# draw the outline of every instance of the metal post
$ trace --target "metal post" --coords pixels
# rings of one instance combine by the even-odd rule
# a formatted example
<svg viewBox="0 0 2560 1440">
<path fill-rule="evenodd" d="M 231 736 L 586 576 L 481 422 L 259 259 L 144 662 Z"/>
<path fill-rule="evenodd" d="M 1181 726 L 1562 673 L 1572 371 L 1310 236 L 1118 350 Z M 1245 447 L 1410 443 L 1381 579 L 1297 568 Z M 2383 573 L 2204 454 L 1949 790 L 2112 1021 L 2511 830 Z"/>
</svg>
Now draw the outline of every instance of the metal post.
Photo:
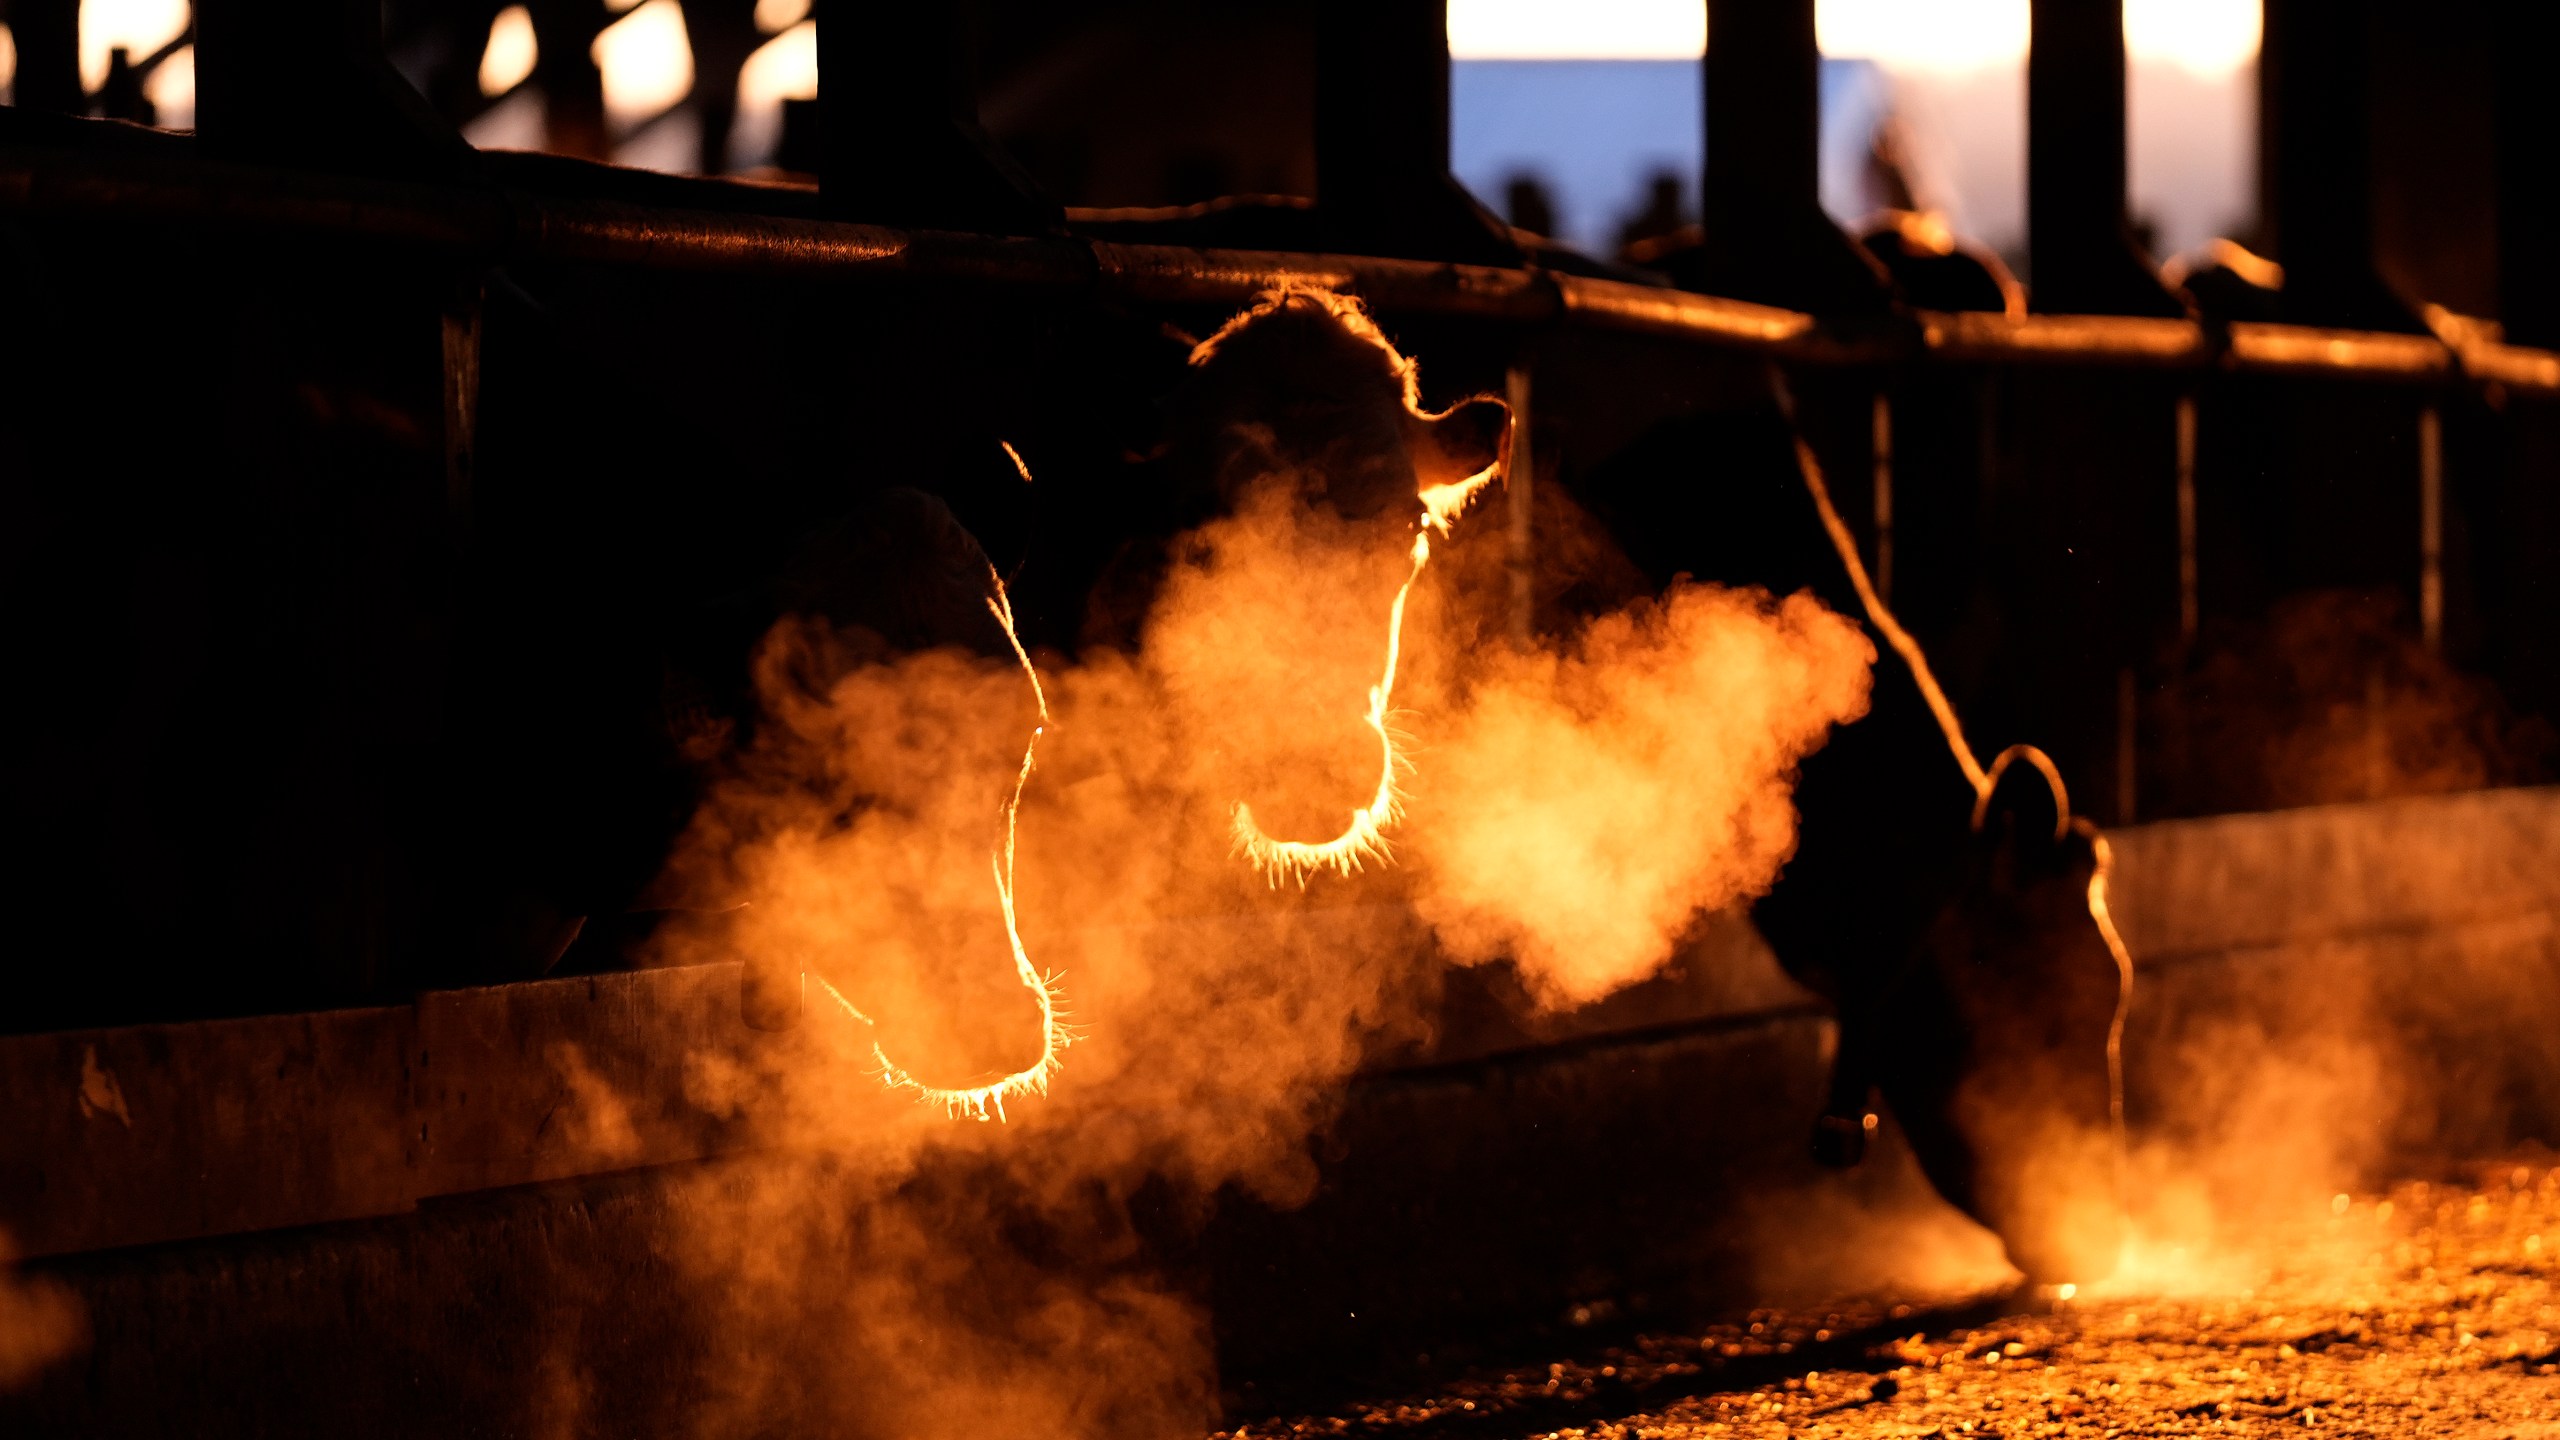
<svg viewBox="0 0 2560 1440">
<path fill-rule="evenodd" d="M 2279 300 L 2280 318 L 2300 324 L 2425 333 L 2425 326 L 2374 269 L 2370 0 L 2265 0 L 2260 83 L 2263 213 L 2285 276 Z"/>
<path fill-rule="evenodd" d="M 1506 376 L 1506 396 L 1512 424 L 1508 465 L 1504 479 L 1507 505 L 1510 630 L 1513 640 L 1525 644 L 1533 634 L 1535 618 L 1535 541 L 1533 525 L 1534 489 L 1536 484 L 1531 371 L 1525 363 L 1511 366 Z"/>
<path fill-rule="evenodd" d="M 472 151 L 391 66 L 383 50 L 380 6 L 367 0 L 198 0 L 195 13 L 198 141 L 209 155 L 354 173 L 387 174 L 448 174 L 468 164 Z"/>
<path fill-rule="evenodd" d="M 1329 247 L 1346 252 L 1505 265 L 1520 259 L 1506 226 L 1468 195 L 1450 174 L 1450 87 L 1445 5 L 1438 0 L 1322 0 L 1317 9 L 1315 140 L 1318 200 Z"/>
<path fill-rule="evenodd" d="M 2129 665 L 2119 668 L 2117 690 L 2116 802 L 2113 823 L 2117 825 L 2133 825 L 2137 815 L 2139 757 L 2139 685 L 2135 669 Z"/>
<path fill-rule="evenodd" d="M 17 109 L 65 114 L 85 114 L 86 99 L 79 67 L 79 0 L 15 0 L 7 11 L 17 55 L 12 101 Z"/>
<path fill-rule="evenodd" d="M 1877 264 L 1824 214 L 1819 204 L 1819 56 L 1812 0 L 1708 0 L 1709 24 L 1705 71 L 1704 245 L 1693 272 L 1679 278 L 1714 293 L 1823 313 L 1877 311 L 1889 304 L 1890 286 Z"/>
<path fill-rule="evenodd" d="M 2431 402 L 2420 411 L 2418 428 L 2420 499 L 2420 570 L 2419 609 L 2423 642 L 2430 653 L 2441 653 L 2443 646 L 2442 486 L 2442 445 L 2440 409 Z"/>
<path fill-rule="evenodd" d="M 601 72 L 592 51 L 603 23 L 612 18 L 597 0 L 527 0 L 536 40 L 536 62 L 528 83 L 543 97 L 544 147 L 554 153 L 600 160 L 608 158 L 612 146 L 604 107 Z"/>
<path fill-rule="evenodd" d="M 2164 286 L 2130 234 L 2126 216 L 2127 171 L 2126 62 L 2121 0 L 2031 0 L 2032 40 L 2028 65 L 2028 217 L 2031 303 L 2043 312 L 2181 316 L 2185 307 Z"/>
<path fill-rule="evenodd" d="M 1874 583 L 1880 597 L 1890 603 L 1894 570 L 1893 454 L 1892 409 L 1889 393 L 1880 390 L 1872 399 L 1871 432 L 1873 463 Z"/>
<path fill-rule="evenodd" d="M 970 18 L 962 0 L 895 0 L 891 3 L 845 4 L 819 5 L 817 38 L 820 66 L 821 191 L 833 211 L 847 218 L 924 228 L 1023 234 L 1049 232 L 1062 224 L 1061 213 L 979 126 Z"/>
<path fill-rule="evenodd" d="M 2493 6 L 2495 149 L 2497 176 L 2499 313 L 2508 342 L 2546 347 L 2560 342 L 2560 263 L 2560 179 L 2552 174 L 2552 159 L 2560 150 L 2560 109 L 2550 104 L 2549 61 L 2560 41 L 2560 8 L 2543 3 Z"/>
<path fill-rule="evenodd" d="M 2192 649 L 2200 632 L 2200 609 L 2196 475 L 2197 429 L 2197 403 L 2194 394 L 2181 394 L 2176 405 L 2176 497 L 2179 555 L 2178 562 L 2179 629 L 2181 649 Z"/>
<path fill-rule="evenodd" d="M 741 66 L 763 40 L 754 23 L 752 6 L 740 0 L 684 0 L 683 9 L 687 33 L 694 52 L 697 77 L 693 100 L 701 127 L 697 166 L 705 174 L 721 174 L 729 169 L 729 151 Z"/>
</svg>

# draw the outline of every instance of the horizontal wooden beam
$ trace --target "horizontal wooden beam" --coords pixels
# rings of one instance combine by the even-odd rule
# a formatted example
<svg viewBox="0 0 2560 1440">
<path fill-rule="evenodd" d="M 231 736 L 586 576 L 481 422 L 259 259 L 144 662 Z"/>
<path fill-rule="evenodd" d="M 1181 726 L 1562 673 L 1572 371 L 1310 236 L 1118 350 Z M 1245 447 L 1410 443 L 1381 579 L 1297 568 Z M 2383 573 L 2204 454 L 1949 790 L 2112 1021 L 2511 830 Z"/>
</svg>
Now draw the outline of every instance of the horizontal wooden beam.
<svg viewBox="0 0 2560 1440">
<path fill-rule="evenodd" d="M 740 966 L 718 964 L 425 993 L 412 1005 L 0 1037 L 0 1223 L 23 1254 L 59 1254 L 405 1213 L 429 1198 L 714 1157 L 758 1148 L 753 1113 L 704 1109 L 686 1068 L 730 1066 L 747 1075 L 790 1067 L 805 1032 L 755 1032 L 740 1019 Z M 2115 832 L 2114 910 L 2145 973 L 2256 955 L 2309 957 L 2404 936 L 2443 945 L 2512 932 L 2540 945 L 2560 922 L 2560 885 L 2545 861 L 2560 848 L 2560 788 L 2514 789 L 2142 825 Z M 1519 1029 L 1457 1026 L 1429 1051 L 1386 1056 L 1375 1080 L 1455 1074 L 1546 1053 L 1806 1021 L 1809 1000 L 1780 974 L 1749 925 L 1735 915 L 1706 926 L 1678 973 L 1601 1005 Z"/>
<path fill-rule="evenodd" d="M 21 1254 L 55 1254 L 404 1213 L 428 1197 L 709 1157 L 748 1146 L 744 1122 L 704 1110 L 689 1100 L 683 1066 L 723 1057 L 743 1064 L 788 1039 L 748 1030 L 739 1017 L 740 966 L 715 964 L 426 993 L 412 1005 L 0 1037 L 0 1226 Z"/>
</svg>

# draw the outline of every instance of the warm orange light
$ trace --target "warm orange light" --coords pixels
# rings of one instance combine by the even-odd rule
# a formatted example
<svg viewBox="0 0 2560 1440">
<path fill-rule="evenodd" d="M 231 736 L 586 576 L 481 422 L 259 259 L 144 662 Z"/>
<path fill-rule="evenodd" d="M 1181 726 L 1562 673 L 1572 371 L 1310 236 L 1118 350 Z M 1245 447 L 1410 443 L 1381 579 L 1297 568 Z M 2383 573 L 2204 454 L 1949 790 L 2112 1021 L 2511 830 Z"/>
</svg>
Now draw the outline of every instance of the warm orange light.
<svg viewBox="0 0 2560 1440">
<path fill-rule="evenodd" d="M 748 56 L 739 73 L 737 110 L 731 154 L 751 162 L 769 157 L 779 143 L 784 103 L 789 99 L 812 99 L 817 95 L 816 22 L 805 18 L 787 26 Z M 767 7 L 759 5 L 759 16 L 767 14 Z"/>
<path fill-rule="evenodd" d="M 627 129 L 656 116 L 682 101 L 692 90 L 695 77 L 694 62 L 682 11 L 676 0 L 645 0 L 598 34 L 591 46 L 591 55 L 600 69 L 607 117 L 615 126 Z"/>
<path fill-rule="evenodd" d="M 1231 829 L 1236 848 L 1273 887 L 1290 880 L 1303 886 L 1320 869 L 1348 877 L 1368 861 L 1389 858 L 1385 829 L 1402 811 L 1399 771 L 1404 765 L 1388 723 L 1401 653 L 1403 621 L 1412 589 L 1430 560 L 1432 533 L 1447 536 L 1456 518 L 1502 469 L 1503 459 L 1457 481 L 1425 486 L 1415 495 L 1422 507 L 1410 553 L 1410 567 L 1390 606 L 1381 678 L 1370 690 L 1363 722 L 1379 742 L 1380 764 L 1377 786 L 1339 834 L 1320 842 L 1281 840 L 1264 833 L 1247 802 L 1234 804 Z M 1358 300 L 1318 286 L 1283 284 L 1196 347 L 1190 363 L 1202 365 L 1238 330 L 1281 306 L 1300 301 L 1317 304 L 1350 331 L 1383 350 L 1400 378 L 1404 410 L 1419 420 L 1440 418 L 1421 408 L 1418 373 L 1411 361 L 1397 353 Z"/>
<path fill-rule="evenodd" d="M 1417 495 L 1423 506 L 1411 552 L 1411 568 L 1390 607 L 1381 680 L 1371 688 L 1364 720 L 1381 747 L 1378 785 L 1368 802 L 1355 810 L 1345 830 L 1323 842 L 1277 840 L 1262 832 L 1248 804 L 1239 801 L 1234 808 L 1232 830 L 1238 850 L 1273 886 L 1291 880 L 1303 886 L 1319 869 L 1347 876 L 1371 860 L 1385 861 L 1390 855 L 1384 829 L 1398 817 L 1403 804 L 1398 771 L 1406 762 L 1399 756 L 1388 720 L 1401 651 L 1403 620 L 1411 591 L 1431 557 L 1430 535 L 1447 536 L 1455 519 L 1502 468 L 1499 462 L 1460 481 L 1428 487 Z"/>
<path fill-rule="evenodd" d="M 811 0 L 756 0 L 753 17 L 759 31 L 767 35 L 778 34 L 809 18 L 812 7 Z"/>
<path fill-rule="evenodd" d="M 528 9 L 522 5 L 511 5 L 501 10 L 492 20 L 476 79 L 483 96 L 497 97 L 508 93 L 529 78 L 538 63 L 538 45 L 536 31 Z"/>
<path fill-rule="evenodd" d="M 987 1084 L 959 1089 L 928 1084 L 891 1058 L 875 1037 L 871 1048 L 880 1079 L 891 1089 L 912 1092 L 921 1103 L 940 1105 L 951 1117 L 1003 1121 L 1007 1099 L 1045 1094 L 1074 1035 L 1064 1022 L 1058 974 L 1042 975 L 1031 962 L 1019 930 L 1014 893 L 1018 809 L 1025 786 L 1034 769 L 1037 745 L 1049 719 L 1039 676 L 1019 638 L 1008 595 L 1000 578 L 990 569 L 991 596 L 987 602 L 1030 681 L 1040 722 L 1026 746 L 1014 785 L 1003 807 L 1004 837 L 993 858 L 994 881 L 1017 977 L 1034 998 L 1040 1015 L 1041 1055 L 1032 1065 Z M 876 1023 L 821 974 L 817 983 L 851 1018 L 876 1029 Z"/>
</svg>

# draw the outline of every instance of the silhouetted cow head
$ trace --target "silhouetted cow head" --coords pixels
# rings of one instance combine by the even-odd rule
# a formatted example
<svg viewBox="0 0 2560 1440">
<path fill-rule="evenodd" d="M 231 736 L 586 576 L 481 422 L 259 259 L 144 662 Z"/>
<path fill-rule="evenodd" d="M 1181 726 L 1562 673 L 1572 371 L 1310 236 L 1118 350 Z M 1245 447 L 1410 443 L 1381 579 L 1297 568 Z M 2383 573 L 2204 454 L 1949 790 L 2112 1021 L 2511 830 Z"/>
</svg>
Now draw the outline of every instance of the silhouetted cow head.
<svg viewBox="0 0 2560 1440">
<path fill-rule="evenodd" d="M 1962 887 L 1933 924 L 1916 959 L 1884 1002 L 1891 1019 L 1880 1030 L 1878 1080 L 1929 1178 L 1946 1197 L 2000 1235 L 2014 1264 L 2035 1282 L 2087 1282 L 2113 1271 L 2122 1237 L 2119 1130 L 2111 1052 L 2123 984 L 2115 955 L 2091 908 L 2091 881 L 2102 862 L 2103 839 L 2089 822 L 2070 816 L 2064 785 L 2041 753 L 2021 748 L 1995 762 L 1992 787 L 1977 808 L 1974 847 Z"/>
<path fill-rule="evenodd" d="M 1398 353 L 1357 301 L 1328 291 L 1284 287 L 1234 319 L 1195 349 L 1193 380 L 1177 404 L 1175 448 L 1210 466 L 1208 475 L 1188 478 L 1214 486 L 1221 507 L 1233 504 L 1241 488 L 1274 473 L 1295 474 L 1307 498 L 1355 521 L 1383 515 L 1409 521 L 1417 494 L 1487 470 L 1501 459 L 1510 417 L 1504 404 L 1488 398 L 1466 400 L 1438 414 L 1422 408 L 1414 363 Z"/>
</svg>

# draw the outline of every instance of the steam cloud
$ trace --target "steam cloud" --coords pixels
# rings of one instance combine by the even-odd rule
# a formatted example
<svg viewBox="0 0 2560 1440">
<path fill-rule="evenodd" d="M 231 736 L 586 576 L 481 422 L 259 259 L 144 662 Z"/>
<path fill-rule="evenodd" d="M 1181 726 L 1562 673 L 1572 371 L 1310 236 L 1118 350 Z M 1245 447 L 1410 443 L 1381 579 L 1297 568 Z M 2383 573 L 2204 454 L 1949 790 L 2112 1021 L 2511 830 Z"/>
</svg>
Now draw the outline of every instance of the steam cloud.
<svg viewBox="0 0 2560 1440">
<path fill-rule="evenodd" d="M 1488 662 L 1432 750 L 1417 809 L 1417 858 L 1430 875 L 1417 904 L 1453 957 L 1471 963 L 1509 956 L 1545 1000 L 1584 1003 L 1653 974 L 1692 917 L 1765 891 L 1794 846 L 1796 817 L 1786 783 L 1796 763 L 1865 706 L 1872 648 L 1856 626 L 1801 594 L 1776 603 L 1764 594 L 1680 583 L 1660 602 L 1601 617 L 1563 649 L 1500 653 Z"/>
<path fill-rule="evenodd" d="M 745 1110 L 806 1159 L 705 1180 L 693 1266 L 734 1349 L 730 1403 L 868 1434 L 1195 1434 L 1214 1408 L 1204 1319 L 1141 1262 L 1129 1202 L 1143 1185 L 1196 1216 L 1223 1184 L 1287 1204 L 1314 1183 L 1305 1145 L 1370 1045 L 1427 1034 L 1437 982 L 1433 945 L 1461 964 L 1513 959 L 1545 1002 L 1585 1002 L 1652 973 L 1701 913 L 1764 890 L 1793 848 L 1792 770 L 1831 728 L 1863 713 L 1872 652 L 1854 625 L 1811 601 L 1687 584 L 1550 646 L 1487 646 L 1495 564 L 1434 566 L 1416 586 L 1392 721 L 1408 791 L 1386 864 L 1275 889 L 1234 853 L 1230 815 L 1244 801 L 1273 835 L 1331 836 L 1377 786 L 1379 747 L 1363 716 L 1383 658 L 1388 604 L 1410 570 L 1413 506 L 1346 517 L 1314 477 L 1276 461 L 1237 490 L 1227 513 L 1179 542 L 1137 645 L 1037 660 L 1055 720 L 1020 805 L 1016 907 L 1032 964 L 1059 977 L 1075 1040 L 1048 1098 L 1014 1105 L 1008 1126 L 957 1124 L 880 1086 L 870 1044 L 930 1084 L 969 1085 L 1037 1059 L 1037 1006 L 1015 977 L 988 861 L 1035 715 L 1020 669 L 1006 660 L 941 649 L 837 671 L 824 626 L 788 621 L 767 640 L 759 670 L 764 721 L 694 822 L 666 888 L 689 904 L 738 909 L 664 959 L 742 958 L 821 974 L 878 1022 L 873 1033 L 814 1003 L 773 1074 L 696 1069 L 698 1100 Z M 763 1365 L 779 1328 L 842 1335 L 843 1370 L 817 1378 Z M 1491 555 L 1502 536 L 1460 518 L 1448 548 Z"/>
</svg>

